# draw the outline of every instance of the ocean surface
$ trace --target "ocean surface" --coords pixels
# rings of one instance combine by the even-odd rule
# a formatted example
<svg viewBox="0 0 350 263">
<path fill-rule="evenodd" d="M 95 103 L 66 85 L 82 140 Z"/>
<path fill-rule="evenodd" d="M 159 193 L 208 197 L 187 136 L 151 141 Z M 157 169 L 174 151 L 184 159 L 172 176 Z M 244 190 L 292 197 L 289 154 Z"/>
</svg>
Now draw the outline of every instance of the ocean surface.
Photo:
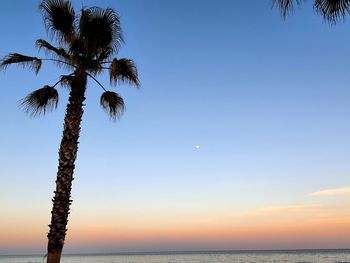
<svg viewBox="0 0 350 263">
<path fill-rule="evenodd" d="M 150 253 L 132 253 L 110 254 L 70 255 L 62 256 L 61 263 L 78 263 L 82 262 L 87 263 L 247 263 L 258 263 L 271 262 L 275 263 L 282 262 L 305 263 L 350 263 L 350 250 L 289 250 L 285 251 L 238 251 L 206 252 L 184 252 Z M 0 263 L 41 263 L 46 262 L 42 256 L 0 256 Z"/>
</svg>

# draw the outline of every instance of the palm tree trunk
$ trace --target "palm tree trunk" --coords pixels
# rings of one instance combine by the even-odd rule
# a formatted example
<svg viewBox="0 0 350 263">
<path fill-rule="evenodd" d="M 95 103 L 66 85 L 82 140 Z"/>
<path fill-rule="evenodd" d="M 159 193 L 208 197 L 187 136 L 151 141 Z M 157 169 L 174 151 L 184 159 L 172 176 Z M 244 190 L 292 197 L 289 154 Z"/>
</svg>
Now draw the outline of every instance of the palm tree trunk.
<svg viewBox="0 0 350 263">
<path fill-rule="evenodd" d="M 71 188 L 73 179 L 73 175 L 78 147 L 78 141 L 80 133 L 80 125 L 83 113 L 83 103 L 85 99 L 84 95 L 86 88 L 86 73 L 82 70 L 76 70 L 75 75 L 71 81 L 71 89 L 64 122 L 64 129 L 59 151 L 59 161 L 56 184 L 56 191 L 54 191 L 53 206 L 51 213 L 51 224 L 49 225 L 48 242 L 48 246 L 47 263 L 59 263 L 64 243 L 69 212 L 71 201 Z"/>
</svg>

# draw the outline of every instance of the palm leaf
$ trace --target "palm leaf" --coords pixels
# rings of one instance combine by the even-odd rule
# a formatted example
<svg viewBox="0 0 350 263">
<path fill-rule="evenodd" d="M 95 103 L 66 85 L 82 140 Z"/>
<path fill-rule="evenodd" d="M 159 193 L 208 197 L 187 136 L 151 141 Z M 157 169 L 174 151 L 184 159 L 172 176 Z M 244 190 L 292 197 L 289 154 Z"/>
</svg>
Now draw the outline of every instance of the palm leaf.
<svg viewBox="0 0 350 263">
<path fill-rule="evenodd" d="M 91 73 L 91 74 L 95 76 L 103 71 L 103 67 L 101 65 L 100 61 L 98 59 L 94 59 L 94 60 L 89 61 L 86 63 L 87 71 Z"/>
<path fill-rule="evenodd" d="M 128 59 L 123 58 L 121 59 L 113 59 L 113 60 L 110 66 L 110 81 L 112 85 L 121 82 L 126 82 L 136 86 L 136 88 L 140 86 L 137 69 L 133 61 L 134 60 Z"/>
<path fill-rule="evenodd" d="M 317 12 L 322 15 L 325 20 L 331 24 L 335 24 L 337 22 L 341 19 L 344 19 L 346 15 L 350 13 L 350 0 L 315 0 L 314 7 Z"/>
<path fill-rule="evenodd" d="M 99 55 L 96 60 L 100 62 L 101 63 L 110 57 L 113 53 L 113 48 L 109 48 L 111 47 L 104 49 L 103 49 L 101 53 Z"/>
<path fill-rule="evenodd" d="M 20 65 L 24 67 L 29 67 L 29 68 L 34 70 L 37 75 L 41 67 L 42 62 L 40 58 L 27 56 L 21 54 L 15 53 L 11 53 L 2 59 L 0 63 L 0 69 L 5 69 L 11 64 L 16 64 Z"/>
<path fill-rule="evenodd" d="M 46 54 L 53 53 L 59 58 L 61 58 L 69 60 L 70 58 L 70 57 L 67 52 L 64 48 L 58 48 L 53 46 L 48 42 L 42 39 L 38 39 L 36 42 L 36 46 L 40 52 L 41 49 L 44 49 L 46 53 Z"/>
<path fill-rule="evenodd" d="M 58 85 L 58 83 L 63 87 L 68 88 L 66 89 L 71 89 L 71 84 L 74 78 L 74 75 L 72 74 L 68 75 L 61 75 L 60 79 L 57 83 Z"/>
<path fill-rule="evenodd" d="M 109 48 L 111 48 L 116 51 L 120 45 L 123 41 L 119 17 L 115 11 L 110 8 L 104 9 L 97 7 L 93 7 L 88 9 L 82 10 L 81 18 L 79 24 L 80 34 L 80 38 L 84 39 L 86 52 L 91 54 L 97 52 L 97 57 L 100 52 Z"/>
<path fill-rule="evenodd" d="M 302 4 L 303 0 L 272 0 L 273 7 L 277 1 L 277 3 L 280 10 L 283 18 L 287 18 L 285 17 L 294 10 L 294 6 L 297 5 L 299 5 L 298 6 Z"/>
<path fill-rule="evenodd" d="M 74 38 L 74 29 L 75 13 L 70 1 L 62 0 L 43 0 L 39 6 L 39 10 L 42 12 L 46 28 L 48 32 L 51 32 L 53 38 L 57 35 L 59 42 L 71 43 Z"/>
<path fill-rule="evenodd" d="M 109 115 L 111 119 L 116 120 L 114 119 L 119 119 L 125 110 L 125 106 L 124 101 L 117 93 L 109 91 L 105 91 L 101 96 L 100 101 L 101 106 Z"/>
<path fill-rule="evenodd" d="M 105 69 L 102 65 L 103 61 L 105 61 L 113 52 L 114 51 L 110 48 L 108 48 L 100 52 L 100 54 L 96 57 L 85 61 L 85 66 L 88 72 L 95 76 L 99 73 L 100 73 Z"/>
<path fill-rule="evenodd" d="M 27 113 L 34 117 L 41 114 L 45 114 L 47 110 L 51 111 L 57 107 L 59 97 L 56 89 L 47 85 L 42 88 L 34 91 L 27 96 L 23 99 L 21 101 L 21 105 Z"/>
</svg>

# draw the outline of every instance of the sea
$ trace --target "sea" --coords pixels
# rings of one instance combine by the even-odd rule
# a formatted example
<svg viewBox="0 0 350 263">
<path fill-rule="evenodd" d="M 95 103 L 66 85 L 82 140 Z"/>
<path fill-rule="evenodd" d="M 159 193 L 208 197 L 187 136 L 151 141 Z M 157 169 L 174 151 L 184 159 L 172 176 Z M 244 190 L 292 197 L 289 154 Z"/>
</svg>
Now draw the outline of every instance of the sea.
<svg viewBox="0 0 350 263">
<path fill-rule="evenodd" d="M 281 262 L 302 263 L 350 263 L 350 249 L 335 250 L 295 250 L 273 251 L 217 251 L 195 252 L 171 252 L 149 253 L 129 253 L 107 254 L 98 254 L 62 255 L 61 263 L 144 263 L 266 263 L 277 263 Z M 42 255 L 20 256 L 0 256 L 0 263 L 46 263 L 45 259 Z"/>
</svg>

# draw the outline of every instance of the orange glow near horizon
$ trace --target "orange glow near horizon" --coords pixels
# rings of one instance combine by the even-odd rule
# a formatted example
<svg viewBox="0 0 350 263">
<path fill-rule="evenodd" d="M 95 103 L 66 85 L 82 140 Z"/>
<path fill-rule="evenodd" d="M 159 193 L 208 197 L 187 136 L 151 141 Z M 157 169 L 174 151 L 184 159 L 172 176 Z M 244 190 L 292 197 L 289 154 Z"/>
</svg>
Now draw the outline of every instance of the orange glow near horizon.
<svg viewBox="0 0 350 263">
<path fill-rule="evenodd" d="M 78 245 L 88 244 L 92 245 L 101 242 L 105 244 L 127 245 L 129 247 L 139 243 L 165 245 L 170 250 L 174 247 L 178 246 L 182 249 L 188 247 L 189 251 L 193 247 L 207 249 L 245 249 L 304 248 L 346 248 L 350 247 L 350 218 L 331 218 L 331 219 L 303 221 L 298 222 L 292 221 L 284 221 L 259 224 L 258 222 L 245 225 L 226 224 L 222 221 L 212 225 L 192 225 L 172 226 L 157 228 L 145 228 L 126 229 L 122 227 L 108 228 L 98 227 L 78 228 L 72 229 L 67 240 L 67 244 Z"/>
<path fill-rule="evenodd" d="M 68 232 L 65 249 L 74 251 L 75 247 L 79 248 L 90 247 L 90 251 L 98 246 L 106 247 L 110 250 L 123 251 L 157 250 L 210 249 L 250 249 L 337 248 L 350 248 L 350 216 L 341 209 L 317 205 L 309 206 L 293 206 L 264 208 L 246 212 L 223 216 L 217 216 L 210 218 L 201 217 L 193 218 L 172 218 L 172 220 L 166 220 L 162 217 L 150 216 L 144 219 L 140 218 L 119 218 L 115 217 L 109 218 L 101 217 L 102 221 L 95 224 L 89 224 L 90 220 L 74 217 L 68 227 Z M 0 237 L 0 247 L 20 247 L 26 244 L 35 245 L 41 247 L 46 245 L 46 229 L 44 223 L 31 220 L 25 224 L 16 223 L 16 229 L 4 228 L 0 231 L 5 234 Z"/>
<path fill-rule="evenodd" d="M 267 240 L 306 238 L 318 239 L 325 238 L 347 238 L 350 234 L 350 218 L 332 218 L 329 219 L 299 222 L 290 221 L 272 222 L 269 224 L 260 224 L 258 223 L 238 226 L 221 224 L 219 222 L 214 226 L 200 226 L 190 225 L 161 227 L 159 228 L 143 228 L 109 227 L 93 226 L 82 227 L 76 226 L 70 232 L 71 240 L 75 242 L 102 240 L 106 241 L 121 240 L 129 241 L 136 240 L 160 240 L 164 239 L 185 240 L 219 239 L 224 240 L 236 239 L 254 240 L 258 239 Z"/>
</svg>

